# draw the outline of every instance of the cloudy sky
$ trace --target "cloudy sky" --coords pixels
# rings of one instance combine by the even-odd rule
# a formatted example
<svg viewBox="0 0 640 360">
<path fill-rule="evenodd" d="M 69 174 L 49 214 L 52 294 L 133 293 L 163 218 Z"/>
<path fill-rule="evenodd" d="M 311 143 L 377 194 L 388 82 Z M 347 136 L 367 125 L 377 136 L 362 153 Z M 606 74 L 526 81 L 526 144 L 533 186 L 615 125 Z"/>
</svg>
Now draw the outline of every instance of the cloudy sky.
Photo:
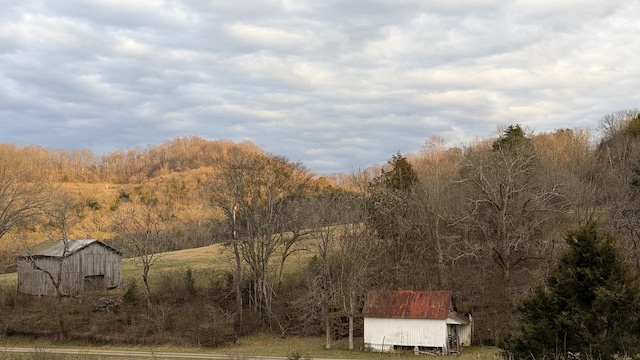
<svg viewBox="0 0 640 360">
<path fill-rule="evenodd" d="M 272 154 L 283 155 L 321 173 L 343 172 L 384 162 L 394 154 L 418 151 L 429 136 L 440 135 L 451 146 L 469 144 L 473 139 L 491 137 L 499 126 L 520 123 L 537 132 L 596 125 L 604 114 L 640 107 L 640 2 L 635 0 L 371 0 L 0 0 L 0 142 L 64 149 L 88 149 L 99 154 L 159 143 L 180 136 L 196 135 L 207 139 L 250 140 Z"/>
</svg>

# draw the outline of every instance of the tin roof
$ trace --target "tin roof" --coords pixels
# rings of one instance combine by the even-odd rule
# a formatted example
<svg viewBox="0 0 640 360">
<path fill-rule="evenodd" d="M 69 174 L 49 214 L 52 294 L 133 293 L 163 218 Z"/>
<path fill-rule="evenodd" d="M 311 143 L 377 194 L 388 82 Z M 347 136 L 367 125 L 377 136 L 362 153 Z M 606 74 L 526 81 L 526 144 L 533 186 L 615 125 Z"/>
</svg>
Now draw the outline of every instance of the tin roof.
<svg viewBox="0 0 640 360">
<path fill-rule="evenodd" d="M 443 320 L 447 319 L 465 324 L 469 322 L 469 319 L 458 313 L 453 302 L 452 292 L 448 291 L 422 291 L 400 290 L 373 290 L 368 292 L 363 311 L 364 317 L 387 318 L 426 319 L 438 319 Z"/>
<path fill-rule="evenodd" d="M 62 257 L 65 251 L 65 242 L 62 240 L 49 240 L 36 245 L 18 254 L 19 257 L 35 256 L 38 257 Z M 66 240 L 66 255 L 72 254 L 88 246 L 93 243 L 97 243 L 119 253 L 121 252 L 114 248 L 96 239 L 83 239 L 81 240 Z"/>
</svg>

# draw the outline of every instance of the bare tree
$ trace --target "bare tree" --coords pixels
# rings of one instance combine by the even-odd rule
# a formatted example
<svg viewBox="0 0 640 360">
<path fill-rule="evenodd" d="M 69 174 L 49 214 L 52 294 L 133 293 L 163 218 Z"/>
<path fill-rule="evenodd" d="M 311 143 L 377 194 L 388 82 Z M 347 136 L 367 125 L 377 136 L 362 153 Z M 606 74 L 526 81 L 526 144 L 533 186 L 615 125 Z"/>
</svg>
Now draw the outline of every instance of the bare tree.
<svg viewBox="0 0 640 360">
<path fill-rule="evenodd" d="M 221 210 L 228 226 L 230 242 L 228 244 L 232 247 L 235 263 L 235 275 L 236 313 L 237 320 L 235 324 L 238 331 L 243 317 L 243 299 L 242 294 L 243 266 L 241 250 L 241 243 L 247 239 L 240 238 L 239 229 L 242 225 L 238 221 L 238 210 L 243 201 L 246 191 L 246 183 L 250 177 L 256 174 L 255 169 L 259 168 L 259 159 L 251 152 L 245 151 L 240 147 L 235 146 L 230 149 L 227 155 L 218 159 L 218 164 L 219 173 L 215 174 L 205 189 L 208 192 L 204 195 L 209 198 L 210 204 L 214 207 Z"/>
<path fill-rule="evenodd" d="M 304 214 L 308 217 L 310 226 L 314 230 L 313 247 L 318 256 L 314 258 L 315 268 L 312 281 L 313 285 L 310 290 L 312 294 L 311 298 L 316 299 L 325 333 L 325 349 L 331 348 L 333 322 L 331 304 L 336 300 L 336 290 L 334 281 L 336 269 L 333 263 L 338 257 L 336 248 L 340 245 L 339 238 L 343 232 L 343 227 L 351 225 L 354 221 L 359 223 L 360 221 L 354 219 L 355 214 L 352 199 L 358 195 L 349 192 L 337 190 L 319 195 L 310 202 Z"/>
<path fill-rule="evenodd" d="M 640 115 L 640 109 L 627 109 L 625 110 L 621 110 L 613 113 L 605 114 L 600 121 L 599 126 L 604 142 L 605 142 L 616 137 L 620 134 L 625 132 L 629 129 L 628 125 L 630 120 L 636 118 Z"/>
<path fill-rule="evenodd" d="M 330 306 L 334 291 L 331 276 L 331 266 L 330 255 L 333 251 L 335 239 L 336 228 L 332 226 L 327 226 L 319 229 L 316 239 L 316 245 L 319 257 L 319 270 L 314 279 L 314 286 L 312 290 L 318 294 L 325 334 L 325 349 L 331 349 L 332 331 L 332 323 Z"/>
<path fill-rule="evenodd" d="M 66 270 L 65 260 L 69 254 L 69 234 L 72 227 L 78 219 L 77 214 L 74 210 L 74 199 L 68 194 L 64 193 L 60 193 L 55 197 L 45 213 L 46 217 L 49 221 L 50 231 L 50 238 L 54 241 L 58 239 L 62 242 L 62 248 L 56 263 L 56 268 L 44 267 L 40 266 L 31 253 L 29 248 L 25 243 L 25 254 L 31 265 L 35 269 L 44 273 L 47 278 L 51 281 L 57 300 L 57 306 L 56 310 L 58 321 L 59 337 L 61 341 L 67 338 L 67 330 L 65 324 L 63 310 L 63 298 L 69 295 L 64 287 L 65 281 L 64 277 Z"/>
<path fill-rule="evenodd" d="M 468 225 L 467 236 L 476 236 L 481 246 L 489 252 L 489 256 L 501 270 L 504 287 L 508 287 L 512 271 L 525 265 L 528 261 L 541 258 L 543 249 L 549 233 L 554 228 L 550 225 L 555 223 L 563 217 L 568 209 L 563 183 L 540 176 L 538 160 L 528 137 L 521 133 L 519 127 L 508 127 L 503 136 L 494 142 L 492 148 L 487 149 L 477 148 L 473 149 L 466 155 L 462 170 L 461 188 L 467 200 L 466 212 L 460 225 Z"/>
<path fill-rule="evenodd" d="M 0 239 L 14 228 L 24 226 L 34 221 L 38 216 L 42 215 L 46 206 L 52 197 L 52 187 L 38 178 L 36 169 L 29 162 L 24 160 L 19 149 L 7 144 L 0 144 Z"/>
<path fill-rule="evenodd" d="M 438 276 L 435 286 L 442 289 L 450 289 L 449 266 L 463 259 L 477 256 L 477 248 L 471 244 L 463 237 L 456 233 L 452 225 L 455 221 L 455 213 L 464 201 L 459 190 L 455 185 L 460 176 L 460 166 L 463 156 L 462 151 L 458 148 L 445 149 L 444 140 L 440 137 L 435 136 L 428 139 L 419 154 L 413 160 L 421 185 L 414 194 L 413 201 L 417 223 L 424 227 L 421 236 L 424 248 L 417 265 L 435 262 Z M 434 261 L 423 261 L 435 257 Z"/>
<path fill-rule="evenodd" d="M 263 315 L 271 316 L 271 303 L 274 290 L 268 275 L 272 270 L 271 259 L 277 252 L 282 250 L 286 252 L 291 250 L 291 235 L 295 240 L 299 235 L 299 227 L 292 225 L 287 209 L 288 201 L 303 196 L 308 189 L 309 177 L 308 171 L 299 164 L 290 162 L 283 158 L 271 156 L 242 146 L 234 146 L 217 163 L 219 172 L 213 178 L 208 187 L 211 204 L 222 211 L 229 227 L 231 243 L 236 261 L 236 288 L 238 313 L 241 307 L 240 287 L 242 266 L 241 262 L 247 264 L 252 284 L 250 302 L 253 309 Z M 284 254 L 280 263 L 281 268 L 288 255 Z"/>
<path fill-rule="evenodd" d="M 336 284 L 338 296 L 343 310 L 346 314 L 348 318 L 348 347 L 350 350 L 354 348 L 354 319 L 358 314 L 358 310 L 363 302 L 366 291 L 370 283 L 371 265 L 373 258 L 373 252 L 375 248 L 372 244 L 375 239 L 365 224 L 353 222 L 340 225 L 339 245 L 337 246 L 336 267 L 334 284 Z"/>
<path fill-rule="evenodd" d="M 636 269 L 640 269 L 640 232 L 638 228 L 640 224 L 640 207 L 638 203 L 640 196 L 640 136 L 640 110 L 634 109 L 605 115 L 601 121 L 601 127 L 604 135 L 600 142 L 596 152 L 599 168 L 607 170 L 600 172 L 596 182 L 599 189 L 598 198 L 600 207 L 608 209 L 604 224 L 616 234 L 621 246 L 625 251 L 626 260 L 634 265 Z"/>
<path fill-rule="evenodd" d="M 594 149 L 592 131 L 587 128 L 577 128 L 575 129 L 560 129 L 550 133 L 539 134 L 533 137 L 532 141 L 538 161 L 537 160 L 539 177 L 543 179 L 554 179 L 554 181 L 565 185 L 563 189 L 571 208 L 572 221 L 579 224 L 584 225 L 594 218 L 597 212 L 598 204 L 602 202 L 602 198 L 607 189 L 600 189 L 599 184 L 605 172 L 600 169 Z"/>
<path fill-rule="evenodd" d="M 168 208 L 160 203 L 153 193 L 141 193 L 134 196 L 131 201 L 121 205 L 114 219 L 114 230 L 124 241 L 142 267 L 142 276 L 147 304 L 150 309 L 152 305 L 152 294 L 149 283 L 149 275 L 151 268 L 162 252 L 169 248 L 170 240 L 167 228 L 171 220 L 171 216 Z"/>
</svg>

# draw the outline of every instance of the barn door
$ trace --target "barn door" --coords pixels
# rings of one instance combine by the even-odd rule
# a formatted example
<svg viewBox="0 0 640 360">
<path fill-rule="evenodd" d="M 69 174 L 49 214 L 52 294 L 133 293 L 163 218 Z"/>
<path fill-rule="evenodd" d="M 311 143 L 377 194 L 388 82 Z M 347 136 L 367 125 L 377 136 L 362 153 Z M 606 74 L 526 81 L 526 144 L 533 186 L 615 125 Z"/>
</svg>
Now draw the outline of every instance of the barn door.
<svg viewBox="0 0 640 360">
<path fill-rule="evenodd" d="M 85 276 L 84 281 L 84 291 L 94 291 L 103 290 L 105 289 L 104 276 L 105 275 L 93 275 L 91 276 Z"/>
</svg>

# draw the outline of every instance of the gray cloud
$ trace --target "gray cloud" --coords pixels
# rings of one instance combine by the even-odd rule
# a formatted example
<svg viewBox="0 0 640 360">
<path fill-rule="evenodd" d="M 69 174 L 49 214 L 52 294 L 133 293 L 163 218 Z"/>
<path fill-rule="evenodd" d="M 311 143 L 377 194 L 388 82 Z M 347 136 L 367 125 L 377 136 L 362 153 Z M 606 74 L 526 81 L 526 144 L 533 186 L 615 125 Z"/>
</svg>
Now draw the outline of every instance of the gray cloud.
<svg viewBox="0 0 640 360">
<path fill-rule="evenodd" d="M 495 134 L 496 127 L 520 122 L 536 131 L 550 131 L 557 128 L 595 125 L 604 114 L 638 106 L 640 95 L 636 90 L 640 73 L 639 23 L 634 19 L 640 8 L 636 1 L 604 2 L 596 0 L 581 1 L 467 0 L 462 1 L 374 0 L 365 3 L 340 0 L 313 2 L 293 0 L 212 1 L 202 2 L 85 0 L 5 1 L 0 20 L 0 141 L 60 148 L 86 148 L 99 153 L 159 143 L 177 136 L 196 135 L 209 139 L 250 140 L 272 153 L 288 157 L 324 174 L 384 163 L 392 154 L 418 151 L 428 137 L 439 134 L 452 146 Z"/>
</svg>

